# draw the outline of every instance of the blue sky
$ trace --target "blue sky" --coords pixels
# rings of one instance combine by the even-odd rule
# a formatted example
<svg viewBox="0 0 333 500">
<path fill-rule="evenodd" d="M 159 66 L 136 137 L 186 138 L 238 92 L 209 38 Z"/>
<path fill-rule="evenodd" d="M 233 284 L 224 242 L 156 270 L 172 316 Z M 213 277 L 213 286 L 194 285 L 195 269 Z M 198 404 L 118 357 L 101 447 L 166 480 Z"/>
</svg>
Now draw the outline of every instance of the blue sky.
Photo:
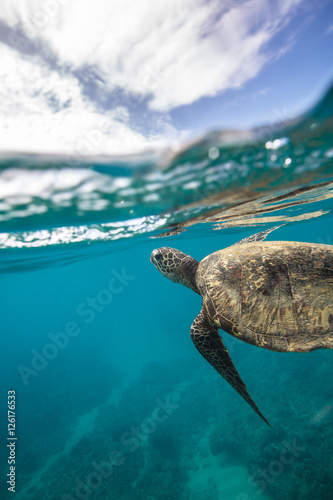
<svg viewBox="0 0 333 500">
<path fill-rule="evenodd" d="M 212 129 L 241 128 L 288 119 L 314 104 L 331 83 L 333 71 L 333 6 L 330 0 L 227 0 L 170 0 L 163 2 L 152 0 L 46 0 L 3 0 L 0 15 L 0 78 L 0 151 L 30 151 L 84 155 L 99 153 L 110 154 L 127 154 L 153 148 L 170 147 L 174 149 L 188 140 Z"/>
<path fill-rule="evenodd" d="M 171 116 L 181 127 L 188 128 L 192 125 L 199 134 L 203 127 L 206 130 L 222 128 L 239 128 L 275 122 L 285 118 L 289 118 L 303 112 L 317 102 L 332 83 L 333 77 L 333 2 L 318 2 L 313 9 L 310 3 L 305 2 L 291 21 L 269 44 L 269 48 L 272 58 L 257 76 L 249 81 L 239 89 L 233 89 L 219 94 L 211 98 L 204 97 L 191 105 L 179 107 L 171 112 Z M 273 55 L 285 46 L 289 47 L 284 55 L 275 60 Z M 293 39 L 290 47 L 286 42 L 289 38 Z"/>
</svg>

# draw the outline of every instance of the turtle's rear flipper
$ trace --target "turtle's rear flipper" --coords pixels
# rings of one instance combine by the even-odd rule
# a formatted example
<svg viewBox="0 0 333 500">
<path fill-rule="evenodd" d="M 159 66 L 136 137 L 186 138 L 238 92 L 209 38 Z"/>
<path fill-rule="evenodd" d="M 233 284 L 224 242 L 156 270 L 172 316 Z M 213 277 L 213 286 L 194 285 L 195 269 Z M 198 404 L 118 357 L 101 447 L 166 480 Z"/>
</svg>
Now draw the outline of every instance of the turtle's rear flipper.
<svg viewBox="0 0 333 500">
<path fill-rule="evenodd" d="M 218 333 L 218 328 L 209 322 L 203 308 L 200 313 L 194 321 L 191 327 L 191 338 L 195 346 L 200 353 L 218 372 L 245 400 L 264 421 L 271 427 L 267 420 L 262 414 L 250 396 L 244 383 L 241 378 L 232 361 L 228 351 L 224 345 L 222 340 Z"/>
</svg>

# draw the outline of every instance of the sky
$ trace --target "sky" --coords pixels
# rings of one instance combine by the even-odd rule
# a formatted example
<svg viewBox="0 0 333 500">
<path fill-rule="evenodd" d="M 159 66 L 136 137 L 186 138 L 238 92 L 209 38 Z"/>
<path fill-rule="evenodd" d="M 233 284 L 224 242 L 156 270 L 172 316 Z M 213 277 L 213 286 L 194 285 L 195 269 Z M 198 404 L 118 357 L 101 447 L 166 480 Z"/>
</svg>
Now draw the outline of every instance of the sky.
<svg viewBox="0 0 333 500">
<path fill-rule="evenodd" d="M 175 149 L 185 142 L 215 129 L 244 128 L 286 120 L 304 111 L 315 103 L 329 87 L 333 74 L 333 4 L 331 0 L 191 0 L 42 0 L 2 0 L 0 12 L 0 151 L 55 153 L 84 155 L 97 154 L 130 154 L 156 148 L 168 147 Z"/>
</svg>

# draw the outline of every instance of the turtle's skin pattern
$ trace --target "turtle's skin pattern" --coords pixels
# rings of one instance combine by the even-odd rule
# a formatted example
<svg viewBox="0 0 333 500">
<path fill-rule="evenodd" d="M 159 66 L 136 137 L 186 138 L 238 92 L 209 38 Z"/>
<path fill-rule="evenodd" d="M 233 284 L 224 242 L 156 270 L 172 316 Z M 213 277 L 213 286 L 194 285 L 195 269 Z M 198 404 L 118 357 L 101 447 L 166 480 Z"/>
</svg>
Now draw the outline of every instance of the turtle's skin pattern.
<svg viewBox="0 0 333 500">
<path fill-rule="evenodd" d="M 164 247 L 152 251 L 151 261 L 162 274 L 172 281 L 183 284 L 202 296 L 203 301 L 201 311 L 191 326 L 191 338 L 200 354 L 214 367 L 251 406 L 262 419 L 269 425 L 251 397 L 218 333 L 219 328 L 240 339 L 256 346 L 275 351 L 286 352 L 306 352 L 321 348 L 333 348 L 333 247 L 328 245 L 292 242 L 266 242 L 262 241 L 275 227 L 251 236 L 228 248 L 213 253 L 199 262 L 179 250 Z"/>
</svg>

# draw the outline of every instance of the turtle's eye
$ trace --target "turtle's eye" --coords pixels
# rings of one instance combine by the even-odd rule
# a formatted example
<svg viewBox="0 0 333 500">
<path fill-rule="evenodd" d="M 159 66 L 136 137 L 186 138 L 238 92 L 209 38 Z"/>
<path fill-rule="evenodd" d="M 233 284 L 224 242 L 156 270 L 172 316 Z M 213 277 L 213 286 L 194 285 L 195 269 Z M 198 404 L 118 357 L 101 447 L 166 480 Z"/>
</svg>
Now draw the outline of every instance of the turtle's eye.
<svg viewBox="0 0 333 500">
<path fill-rule="evenodd" d="M 160 254 L 155 255 L 155 260 L 157 260 L 157 261 L 162 259 L 162 254 L 158 253 Z"/>
</svg>

